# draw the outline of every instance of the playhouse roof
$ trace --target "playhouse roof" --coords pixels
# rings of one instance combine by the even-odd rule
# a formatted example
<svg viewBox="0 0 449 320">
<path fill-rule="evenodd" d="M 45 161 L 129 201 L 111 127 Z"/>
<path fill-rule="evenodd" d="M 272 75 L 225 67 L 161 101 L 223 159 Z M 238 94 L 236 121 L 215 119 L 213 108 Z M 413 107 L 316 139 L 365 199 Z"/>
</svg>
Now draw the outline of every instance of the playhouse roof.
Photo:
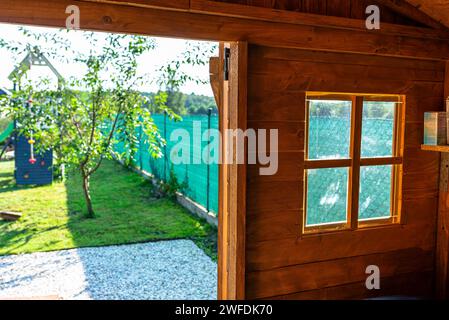
<svg viewBox="0 0 449 320">
<path fill-rule="evenodd" d="M 11 73 L 8 77 L 9 80 L 14 81 L 21 78 L 25 73 L 31 69 L 31 66 L 45 66 L 49 68 L 58 79 L 59 83 L 64 81 L 64 78 L 62 76 L 57 70 L 44 55 L 44 54 L 40 52 L 38 48 L 33 48 L 35 49 L 30 49 L 28 53 L 25 57 Z"/>
</svg>

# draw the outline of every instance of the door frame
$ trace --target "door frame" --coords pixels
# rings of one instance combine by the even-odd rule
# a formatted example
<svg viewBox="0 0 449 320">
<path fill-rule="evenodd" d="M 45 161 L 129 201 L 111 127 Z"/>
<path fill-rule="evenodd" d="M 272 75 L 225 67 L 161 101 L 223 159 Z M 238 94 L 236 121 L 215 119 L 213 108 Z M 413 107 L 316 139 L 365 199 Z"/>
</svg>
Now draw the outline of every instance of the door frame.
<svg viewBox="0 0 449 320">
<path fill-rule="evenodd" d="M 218 252 L 218 299 L 245 299 L 245 268 L 246 194 L 246 164 L 219 164 L 219 199 Z M 219 128 L 221 133 L 224 128 L 246 130 L 247 82 L 247 56 L 248 46 L 246 41 L 220 42 L 219 76 L 220 84 Z M 28 0 L 19 0 L 14 3 L 0 5 L 0 7 L 10 9 L 4 11 L 0 18 L 0 22 L 36 26 L 64 28 L 65 18 L 69 15 L 65 13 L 66 6 L 73 3 L 67 0 L 55 2 L 50 0 L 44 2 L 39 9 L 34 11 L 33 3 Z M 75 1 L 88 15 L 82 15 L 81 22 L 81 30 L 86 30 L 112 32 L 122 32 L 132 34 L 144 34 L 148 36 L 154 36 L 149 30 L 142 32 L 124 25 L 118 28 L 116 23 L 107 23 L 100 9 L 108 9 L 121 8 L 137 14 L 138 8 L 127 7 L 109 3 L 92 3 L 88 1 Z M 182 36 L 185 32 L 169 28 L 163 32 L 153 32 L 158 36 L 183 37 L 187 39 L 204 38 L 197 30 L 189 31 L 188 35 Z M 223 71 L 223 49 L 225 45 L 231 49 L 229 79 L 224 82 Z M 224 35 L 217 32 L 215 40 L 209 37 L 208 41 L 218 41 Z M 19 4 L 26 4 L 26 10 L 18 9 Z M 222 135 L 225 142 L 220 147 L 222 152 L 226 141 L 225 135 Z M 96 8 L 95 12 L 89 12 L 88 7 Z M 222 121 L 225 114 L 227 121 Z M 174 16 L 180 13 L 172 12 Z M 151 8 L 146 11 L 152 12 Z M 115 10 L 110 12 L 116 14 Z"/>
<path fill-rule="evenodd" d="M 247 127 L 247 63 L 248 43 L 243 41 L 237 42 L 220 42 L 219 69 L 220 92 L 218 98 L 220 102 L 219 109 L 219 129 L 222 136 L 220 148 L 219 181 L 218 242 L 218 299 L 233 299 L 241 300 L 245 298 L 245 257 L 246 249 L 245 245 L 246 229 L 246 164 L 247 154 L 246 141 L 244 147 L 244 164 L 237 164 L 236 143 L 232 143 L 232 150 L 228 150 L 230 140 L 235 138 L 227 134 L 231 130 L 239 129 L 245 131 Z M 228 67 L 225 71 L 225 50 L 229 50 Z"/>
</svg>

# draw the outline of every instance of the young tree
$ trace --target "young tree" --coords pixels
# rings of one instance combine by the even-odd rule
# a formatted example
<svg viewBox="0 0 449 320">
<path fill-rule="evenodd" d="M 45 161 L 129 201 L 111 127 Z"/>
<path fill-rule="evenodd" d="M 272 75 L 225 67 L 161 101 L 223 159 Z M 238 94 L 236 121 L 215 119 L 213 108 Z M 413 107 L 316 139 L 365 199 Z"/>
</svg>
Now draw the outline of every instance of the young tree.
<svg viewBox="0 0 449 320">
<path fill-rule="evenodd" d="M 10 116 L 17 120 L 19 133 L 38 141 L 38 151 L 53 148 L 57 154 L 58 162 L 78 169 L 81 175 L 88 217 L 92 218 L 95 214 L 91 198 L 90 185 L 91 176 L 98 170 L 105 158 L 111 158 L 114 152 L 113 148 L 116 143 L 122 143 L 126 152 L 120 156 L 130 163 L 138 146 L 137 128 L 141 128 L 147 140 L 142 142 L 149 145 L 149 151 L 154 158 L 162 156 L 161 147 L 166 144 L 152 118 L 152 112 L 166 112 L 171 119 L 180 119 L 174 110 L 167 105 L 168 92 L 178 92 L 180 87 L 188 81 L 203 82 L 182 69 L 183 64 L 202 65 L 207 63 L 208 56 L 214 49 L 214 45 L 207 48 L 201 43 L 193 44 L 182 56 L 161 68 L 158 82 L 161 88 L 158 93 L 150 97 L 137 91 L 147 79 L 137 72 L 138 58 L 155 47 L 154 39 L 148 37 L 110 34 L 100 43 L 95 33 L 83 32 L 90 44 L 88 52 L 81 52 L 73 49 L 73 44 L 63 36 L 64 30 L 57 33 L 40 33 L 22 29 L 23 34 L 29 38 L 29 43 L 10 43 L 0 39 L 0 47 L 6 48 L 17 55 L 33 49 L 60 61 L 75 60 L 85 67 L 84 77 L 68 79 L 55 89 L 51 89 L 48 81 L 44 79 L 39 84 L 22 82 L 19 90 L 15 91 L 11 97 L 0 99 L 2 107 L 9 112 Z"/>
<path fill-rule="evenodd" d="M 145 107 L 150 101 L 135 89 L 144 81 L 144 77 L 137 74 L 137 58 L 154 47 L 153 41 L 148 37 L 117 35 L 112 34 L 107 36 L 105 45 L 99 54 L 91 50 L 88 54 L 81 54 L 76 57 L 77 61 L 85 65 L 87 70 L 82 79 L 67 81 L 56 90 L 42 89 L 37 90 L 33 85 L 23 85 L 22 89 L 15 92 L 9 101 L 3 103 L 20 125 L 18 131 L 29 138 L 31 133 L 41 149 L 52 148 L 58 150 L 59 161 L 80 170 L 87 210 L 87 217 L 95 217 L 90 191 L 90 178 L 100 167 L 104 158 L 111 158 L 114 143 L 121 142 L 128 145 L 135 141 L 135 128 L 141 127 L 148 138 L 149 149 L 153 156 L 160 156 L 163 140 L 160 136 L 151 116 L 149 109 Z M 166 95 L 162 93 L 158 99 L 154 99 L 150 102 L 159 104 L 152 107 L 167 112 L 172 118 L 177 116 L 165 106 Z"/>
</svg>

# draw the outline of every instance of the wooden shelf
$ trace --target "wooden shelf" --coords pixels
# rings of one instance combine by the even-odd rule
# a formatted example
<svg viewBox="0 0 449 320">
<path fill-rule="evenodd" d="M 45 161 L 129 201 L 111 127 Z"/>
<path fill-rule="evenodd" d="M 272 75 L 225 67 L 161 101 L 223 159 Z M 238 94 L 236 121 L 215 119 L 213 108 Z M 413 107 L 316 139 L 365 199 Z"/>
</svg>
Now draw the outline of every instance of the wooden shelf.
<svg viewBox="0 0 449 320">
<path fill-rule="evenodd" d="M 421 147 L 422 150 L 430 151 L 441 152 L 448 152 L 449 154 L 449 145 L 428 145 L 422 144 Z"/>
</svg>

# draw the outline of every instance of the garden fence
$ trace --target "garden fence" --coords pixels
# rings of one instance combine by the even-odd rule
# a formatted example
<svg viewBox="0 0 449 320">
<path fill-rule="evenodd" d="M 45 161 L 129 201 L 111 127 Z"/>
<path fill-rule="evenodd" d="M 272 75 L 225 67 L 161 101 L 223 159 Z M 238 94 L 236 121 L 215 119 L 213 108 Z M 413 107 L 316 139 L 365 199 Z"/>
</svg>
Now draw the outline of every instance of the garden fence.
<svg viewBox="0 0 449 320">
<path fill-rule="evenodd" d="M 177 129 L 183 129 L 187 131 L 192 141 L 193 138 L 194 124 L 198 129 L 200 126 L 200 136 L 203 137 L 204 132 L 209 129 L 218 129 L 218 116 L 210 113 L 207 115 L 194 115 L 184 116 L 182 120 L 177 122 L 170 120 L 168 116 L 164 114 L 159 114 L 153 115 L 153 119 L 158 128 L 161 135 L 166 141 L 166 145 L 162 149 L 162 157 L 157 159 L 153 158 L 148 151 L 149 148 L 143 133 L 139 132 L 137 135 L 140 141 L 138 150 L 133 165 L 138 169 L 152 174 L 157 178 L 163 181 L 169 181 L 172 169 L 177 179 L 179 184 L 183 185 L 181 192 L 185 195 L 211 212 L 218 213 L 218 163 L 208 164 L 201 160 L 202 150 L 206 149 L 209 141 L 202 141 L 200 145 L 185 140 L 179 141 L 171 141 L 170 137 L 173 131 Z M 191 160 L 189 164 L 173 164 L 169 161 L 171 152 L 174 146 L 185 146 L 190 149 Z M 121 153 L 124 151 L 122 145 L 118 144 L 115 147 L 117 152 Z"/>
<path fill-rule="evenodd" d="M 190 154 L 193 164 L 172 164 L 169 160 L 170 153 L 175 145 L 179 145 L 180 141 L 171 141 L 170 137 L 174 129 L 185 129 L 193 140 L 194 123 L 201 124 L 201 137 L 207 129 L 218 129 L 218 117 L 214 115 L 196 115 L 184 116 L 182 121 L 176 122 L 169 119 L 166 115 L 161 114 L 152 116 L 162 136 L 167 142 L 162 157 L 157 159 L 151 157 L 143 134 L 139 134 L 141 142 L 135 158 L 134 165 L 137 169 L 149 172 L 161 180 L 169 181 L 171 169 L 179 182 L 186 185 L 182 193 L 203 206 L 209 211 L 218 212 L 218 164 L 206 164 L 197 157 L 207 145 L 209 141 L 204 141 L 200 144 L 182 141 L 189 144 Z M 337 169 L 317 170 L 309 173 L 308 186 L 308 223 L 312 224 L 336 220 L 340 218 L 345 219 L 347 191 L 348 169 Z M 329 155 L 348 154 L 349 146 L 349 134 L 342 134 L 350 131 L 350 122 L 342 118 L 332 117 L 312 117 L 309 126 L 309 155 L 312 159 L 316 155 L 325 154 Z M 363 167 L 361 173 L 360 215 L 367 218 L 377 216 L 381 213 L 389 213 L 390 207 L 390 190 L 391 166 Z M 362 154 L 367 157 L 388 155 L 391 150 L 393 121 L 389 119 L 365 119 L 363 123 L 362 144 Z M 123 147 L 116 145 L 116 151 L 123 152 Z"/>
</svg>

